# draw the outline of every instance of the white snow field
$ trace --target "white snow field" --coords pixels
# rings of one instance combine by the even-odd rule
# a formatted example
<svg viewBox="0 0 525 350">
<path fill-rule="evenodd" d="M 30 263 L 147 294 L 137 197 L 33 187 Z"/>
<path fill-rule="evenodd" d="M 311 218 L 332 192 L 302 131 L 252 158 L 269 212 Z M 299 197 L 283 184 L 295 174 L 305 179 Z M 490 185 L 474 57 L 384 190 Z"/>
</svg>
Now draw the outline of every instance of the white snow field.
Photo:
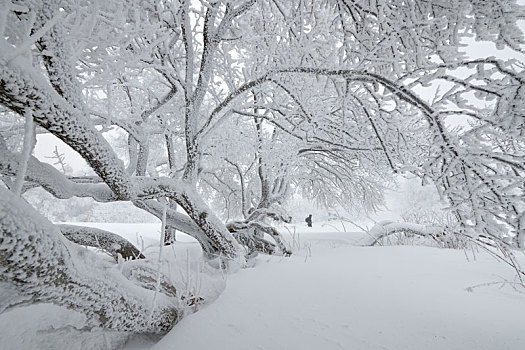
<svg viewBox="0 0 525 350">
<path fill-rule="evenodd" d="M 525 289 L 512 284 L 515 274 L 511 268 L 482 252 L 442 249 L 420 246 L 360 247 L 358 242 L 365 237 L 362 233 L 338 232 L 324 232 L 329 226 L 308 228 L 298 224 L 293 240 L 288 230 L 281 228 L 284 234 L 289 237 L 296 254 L 289 258 L 258 255 L 254 268 L 242 269 L 235 273 L 215 279 L 206 273 L 195 273 L 184 267 L 180 269 L 191 287 L 204 296 L 213 294 L 206 289 L 224 290 L 218 299 L 204 306 L 196 313 L 186 317 L 158 342 L 145 338 L 134 339 L 125 344 L 124 349 L 186 350 L 309 349 L 374 349 L 521 350 L 525 349 Z M 66 325 L 82 326 L 82 316 L 58 307 L 43 305 L 15 309 L 0 315 L 0 349 L 83 349 L 112 348 L 120 338 L 116 335 L 95 330 L 90 333 L 79 333 Z M 133 242 L 137 242 L 137 235 L 142 236 L 146 253 L 154 254 L 159 225 L 145 224 L 95 224 L 101 228 L 118 232 Z M 181 262 L 198 262 L 198 246 L 180 234 L 177 248 L 164 250 L 163 254 L 178 255 Z M 518 256 L 520 262 L 525 262 L 524 256 Z"/>
</svg>

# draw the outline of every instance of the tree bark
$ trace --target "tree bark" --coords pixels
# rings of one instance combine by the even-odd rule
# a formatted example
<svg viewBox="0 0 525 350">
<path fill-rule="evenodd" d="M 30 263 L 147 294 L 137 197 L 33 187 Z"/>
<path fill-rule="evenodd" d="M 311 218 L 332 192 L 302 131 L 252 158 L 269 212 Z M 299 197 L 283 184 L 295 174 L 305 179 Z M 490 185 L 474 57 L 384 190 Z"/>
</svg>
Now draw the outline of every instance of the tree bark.
<svg viewBox="0 0 525 350">
<path fill-rule="evenodd" d="M 129 177 L 124 168 L 123 164 L 103 137 L 89 122 L 82 111 L 74 107 L 56 92 L 50 89 L 40 77 L 31 76 L 38 74 L 30 68 L 31 72 L 24 72 L 24 68 L 12 63 L 9 67 L 5 65 L 0 66 L 0 103 L 23 116 L 24 109 L 28 107 L 32 109 L 35 122 L 59 138 L 78 152 L 121 200 L 126 200 L 132 197 L 133 191 Z"/>
<path fill-rule="evenodd" d="M 177 300 L 162 294 L 157 295 L 155 305 L 151 305 L 154 292 L 137 286 L 123 276 L 114 266 L 108 265 L 89 252 L 65 240 L 57 227 L 42 217 L 24 201 L 15 197 L 10 191 L 0 187 L 0 281 L 21 295 L 31 297 L 30 302 L 49 302 L 82 312 L 86 315 L 91 325 L 121 331 L 131 331 L 139 333 L 166 333 L 177 321 L 181 313 Z"/>
<path fill-rule="evenodd" d="M 240 243 L 252 251 L 257 251 L 268 255 L 281 254 L 285 256 L 289 256 L 293 254 L 289 248 L 288 248 L 279 232 L 271 226 L 260 222 L 250 221 L 235 221 L 227 224 L 227 228 Z M 268 234 L 274 239 L 275 243 L 270 242 L 264 238 L 264 233 Z"/>
<path fill-rule="evenodd" d="M 131 243 L 122 237 L 111 232 L 95 228 L 82 226 L 61 224 L 57 226 L 65 237 L 69 240 L 73 242 L 81 245 L 99 248 L 110 254 L 117 262 L 120 255 L 124 260 L 145 259 L 145 256 Z"/>
</svg>

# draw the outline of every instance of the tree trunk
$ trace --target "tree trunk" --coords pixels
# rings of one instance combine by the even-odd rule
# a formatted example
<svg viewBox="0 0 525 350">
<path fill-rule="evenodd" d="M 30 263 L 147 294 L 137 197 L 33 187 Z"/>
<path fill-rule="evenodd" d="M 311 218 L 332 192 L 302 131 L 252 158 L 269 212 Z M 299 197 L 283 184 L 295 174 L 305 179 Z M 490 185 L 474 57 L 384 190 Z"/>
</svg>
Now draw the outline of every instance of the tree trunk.
<svg viewBox="0 0 525 350">
<path fill-rule="evenodd" d="M 128 200 L 136 198 L 137 191 L 132 180 L 126 172 L 125 168 L 103 136 L 87 121 L 83 112 L 72 107 L 39 79 L 30 79 L 32 75 L 24 73 L 22 68 L 14 64 L 10 67 L 0 66 L 0 102 L 13 111 L 21 114 L 24 108 L 31 105 L 36 123 L 45 128 L 69 145 L 83 157 L 115 194 L 117 200 Z M 238 248 L 235 241 L 224 225 L 210 210 L 196 191 L 194 182 L 188 180 L 183 189 L 178 193 L 171 191 L 166 195 L 177 202 L 208 237 L 220 255 L 230 258 L 238 258 Z M 194 145 L 191 159 L 195 161 L 191 170 L 186 169 L 185 175 L 190 179 L 197 176 L 198 149 Z M 153 194 L 162 192 L 157 188 L 147 188 Z M 51 103 L 58 99 L 60 103 Z M 155 180 L 147 183 L 153 185 Z"/>
<path fill-rule="evenodd" d="M 129 200 L 133 194 L 130 179 L 123 166 L 122 162 L 113 151 L 110 145 L 86 118 L 85 114 L 72 106 L 47 86 L 43 79 L 32 79 L 30 73 L 24 72 L 24 67 L 13 64 L 8 67 L 4 65 L 0 66 L 0 103 L 13 111 L 22 115 L 25 108 L 29 106 L 32 110 L 35 123 L 46 129 L 78 152 L 121 200 Z"/>
<path fill-rule="evenodd" d="M 119 254 L 124 260 L 145 259 L 145 257 L 135 246 L 125 239 L 118 235 L 111 232 L 95 228 L 82 226 L 61 224 L 57 225 L 63 235 L 69 240 L 80 245 L 88 246 L 98 248 L 108 253 L 118 262 Z"/>
<path fill-rule="evenodd" d="M 39 302 L 47 302 L 61 305 L 85 314 L 90 326 L 102 327 L 120 331 L 130 331 L 138 333 L 165 333 L 171 329 L 182 313 L 176 298 L 161 294 L 157 295 L 155 306 L 151 303 L 155 292 L 140 287 L 125 278 L 115 267 L 104 262 L 90 252 L 75 245 L 64 238 L 57 227 L 39 215 L 33 208 L 6 189 L 0 187 L 0 281 L 21 296 L 21 300 L 28 300 L 32 303 Z M 15 302 L 4 307 L 15 306 L 21 302 Z"/>
</svg>

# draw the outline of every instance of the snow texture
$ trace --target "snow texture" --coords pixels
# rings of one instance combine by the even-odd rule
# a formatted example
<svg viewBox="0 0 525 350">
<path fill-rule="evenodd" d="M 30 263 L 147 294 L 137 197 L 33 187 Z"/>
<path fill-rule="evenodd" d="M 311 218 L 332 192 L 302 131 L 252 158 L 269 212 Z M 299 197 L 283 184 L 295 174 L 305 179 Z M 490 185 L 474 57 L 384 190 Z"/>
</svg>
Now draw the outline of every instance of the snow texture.
<svg viewBox="0 0 525 350">
<path fill-rule="evenodd" d="M 357 247 L 363 234 L 340 232 L 317 232 L 303 227 L 301 234 L 302 249 L 290 258 L 259 258 L 256 268 L 245 270 L 230 277 L 225 291 L 218 300 L 199 312 L 184 319 L 166 336 L 151 349 L 157 350 L 180 349 L 204 350 L 212 348 L 233 350 L 252 349 L 358 349 L 364 350 L 439 349 L 520 350 L 525 348 L 525 295 L 505 284 L 504 278 L 512 279 L 513 272 L 481 252 L 467 260 L 464 251 L 410 246 L 378 247 Z"/>
<path fill-rule="evenodd" d="M 140 337 L 128 339 L 123 349 L 153 349 L 160 350 L 183 349 L 202 350 L 211 348 L 222 349 L 359 349 L 363 350 L 440 349 L 521 350 L 525 345 L 524 322 L 525 295 L 523 289 L 512 289 L 513 270 L 480 252 L 468 252 L 466 259 L 464 251 L 411 246 L 360 247 L 369 238 L 362 233 L 321 231 L 320 221 L 317 228 L 302 226 L 283 228 L 283 232 L 296 232 L 293 236 L 285 235 L 294 248 L 294 254 L 291 258 L 258 256 L 255 268 L 242 270 L 228 277 L 226 288 L 218 298 L 185 318 L 162 339 Z M 66 345 L 72 349 L 88 349 L 115 348 L 127 340 L 124 334 L 95 329 L 88 333 L 75 330 L 84 326 L 84 316 L 66 309 L 50 305 L 33 305 L 15 309 L 0 315 L 0 349 L 57 349 Z M 165 250 L 163 259 L 172 260 L 171 278 L 187 283 L 187 291 L 211 301 L 223 290 L 225 280 L 216 273 L 202 272 L 201 251 L 197 241 L 179 232 L 176 244 Z M 153 261 L 158 248 L 159 226 L 150 224 L 91 224 L 102 229 L 121 233 L 127 240 L 143 242 L 143 251 Z"/>
<path fill-rule="evenodd" d="M 179 315 L 177 298 L 159 297 L 156 305 L 149 305 L 153 292 L 139 287 L 128 280 L 112 265 L 101 260 L 90 252 L 66 240 L 60 233 L 58 228 L 40 216 L 28 204 L 17 198 L 10 191 L 0 187 L 0 221 L 2 245 L 0 247 L 0 256 L 2 263 L 0 267 L 0 282 L 6 282 L 21 296 L 20 300 L 14 300 L 8 307 L 23 305 L 27 297 L 31 297 L 31 302 L 52 303 L 82 312 L 89 318 L 90 326 L 104 327 L 120 331 L 138 330 L 145 333 L 156 333 L 169 330 Z"/>
</svg>

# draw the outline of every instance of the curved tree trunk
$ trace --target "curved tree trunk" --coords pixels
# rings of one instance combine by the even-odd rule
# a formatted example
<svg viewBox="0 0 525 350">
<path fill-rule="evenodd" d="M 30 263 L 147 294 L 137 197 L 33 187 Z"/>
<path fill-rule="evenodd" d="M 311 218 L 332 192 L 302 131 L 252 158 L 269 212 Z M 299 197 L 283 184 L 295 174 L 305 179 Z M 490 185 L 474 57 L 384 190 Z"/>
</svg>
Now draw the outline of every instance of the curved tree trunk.
<svg viewBox="0 0 525 350">
<path fill-rule="evenodd" d="M 108 253 L 118 262 L 119 254 L 124 260 L 145 259 L 145 257 L 135 246 L 125 239 L 118 235 L 111 232 L 95 228 L 82 226 L 61 224 L 60 225 L 56 225 L 64 236 L 69 240 L 80 245 L 88 246 L 92 247 L 99 248 Z"/>
<path fill-rule="evenodd" d="M 42 217 L 30 206 L 11 192 L 0 187 L 0 282 L 19 295 L 19 300 L 29 297 L 31 303 L 38 302 L 49 302 L 81 312 L 87 316 L 91 325 L 122 331 L 131 331 L 141 333 L 165 333 L 176 323 L 181 313 L 177 299 L 160 293 L 155 299 L 157 304 L 152 305 L 154 292 L 140 287 L 128 280 L 116 269 L 108 265 L 86 250 L 74 245 L 63 238 L 58 228 Z M 9 305 L 3 305 L 7 307 L 16 305 L 18 300 Z"/>
<path fill-rule="evenodd" d="M 188 215 L 206 235 L 219 255 L 233 259 L 239 256 L 237 243 L 222 223 L 211 211 L 194 188 L 194 184 L 167 178 L 161 179 L 144 178 L 140 177 L 136 179 L 129 177 L 123 165 L 108 143 L 98 131 L 91 125 L 82 111 L 75 108 L 47 86 L 39 79 L 33 79 L 36 72 L 25 73 L 21 67 L 14 64 L 10 67 L 0 66 L 0 102 L 14 112 L 21 113 L 26 107 L 31 106 L 35 122 L 62 140 L 80 154 L 107 185 L 115 195 L 115 200 L 136 200 L 154 198 L 166 196 L 174 200 L 185 210 Z"/>
<path fill-rule="evenodd" d="M 205 255 L 218 255 L 220 252 L 214 247 L 213 243 L 202 229 L 198 226 L 189 218 L 181 213 L 178 212 L 167 206 L 166 211 L 166 224 L 167 228 L 184 232 L 196 239 L 199 243 Z M 137 200 L 132 203 L 137 207 L 143 209 L 155 216 L 162 221 L 163 204 L 155 200 Z"/>
<path fill-rule="evenodd" d="M 122 162 L 113 151 L 110 145 L 89 121 L 81 110 L 75 108 L 57 93 L 45 85 L 45 81 L 32 77 L 30 73 L 25 73 L 23 68 L 14 64 L 8 67 L 4 65 L 0 65 L 0 103 L 17 113 L 23 114 L 24 109 L 28 107 L 32 109 L 35 123 L 46 129 L 70 146 L 82 156 L 96 173 L 103 179 L 120 200 L 129 200 L 133 195 L 133 191 L 129 176 L 126 172 Z"/>
</svg>

